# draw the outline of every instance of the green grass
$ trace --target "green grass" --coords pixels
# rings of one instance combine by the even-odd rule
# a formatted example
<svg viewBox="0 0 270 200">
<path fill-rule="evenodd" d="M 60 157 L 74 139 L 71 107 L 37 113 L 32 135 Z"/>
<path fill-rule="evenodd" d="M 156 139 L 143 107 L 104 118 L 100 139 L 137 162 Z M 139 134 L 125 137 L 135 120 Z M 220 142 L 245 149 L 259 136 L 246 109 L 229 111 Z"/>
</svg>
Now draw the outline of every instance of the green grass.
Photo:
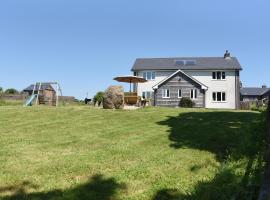
<svg viewBox="0 0 270 200">
<path fill-rule="evenodd" d="M 19 100 L 2 100 L 0 97 L 0 106 L 19 106 L 23 105 L 23 101 Z"/>
<path fill-rule="evenodd" d="M 87 106 L 61 107 L 57 108 L 49 107 L 30 107 L 26 108 L 9 106 L 0 108 L 0 119 L 1 123 L 0 134 L 0 199 L 6 200 L 21 199 L 37 200 L 41 199 L 58 200 L 67 199 L 71 200 L 88 199 L 92 200 L 127 199 L 150 199 L 154 200 L 171 199 L 200 199 L 204 200 L 219 199 L 246 199 L 256 195 L 264 164 L 262 159 L 264 148 L 262 114 L 255 112 L 191 109 L 146 108 L 133 111 L 123 111 L 95 109 Z"/>
</svg>

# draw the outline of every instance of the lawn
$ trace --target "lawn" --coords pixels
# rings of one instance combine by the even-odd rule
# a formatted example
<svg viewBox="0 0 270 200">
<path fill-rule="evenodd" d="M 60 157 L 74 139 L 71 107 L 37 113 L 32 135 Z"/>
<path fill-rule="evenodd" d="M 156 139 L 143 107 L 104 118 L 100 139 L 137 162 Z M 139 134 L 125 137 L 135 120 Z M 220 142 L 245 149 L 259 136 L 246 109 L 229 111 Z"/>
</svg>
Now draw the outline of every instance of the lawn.
<svg viewBox="0 0 270 200">
<path fill-rule="evenodd" d="M 74 106 L 54 108 L 46 107 L 36 107 L 24 108 L 17 106 L 0 107 L 0 120 L 1 124 L 0 133 L 0 199 L 6 200 L 21 199 L 39 200 L 43 199 L 56 200 L 97 200 L 127 199 L 142 200 L 170 200 L 174 199 L 189 200 L 197 199 L 208 200 L 248 199 L 256 195 L 259 185 L 264 164 L 262 159 L 264 150 L 262 114 L 258 112 L 253 112 L 195 109 L 148 108 L 130 111 L 121 111 L 96 109 L 84 106 Z"/>
</svg>

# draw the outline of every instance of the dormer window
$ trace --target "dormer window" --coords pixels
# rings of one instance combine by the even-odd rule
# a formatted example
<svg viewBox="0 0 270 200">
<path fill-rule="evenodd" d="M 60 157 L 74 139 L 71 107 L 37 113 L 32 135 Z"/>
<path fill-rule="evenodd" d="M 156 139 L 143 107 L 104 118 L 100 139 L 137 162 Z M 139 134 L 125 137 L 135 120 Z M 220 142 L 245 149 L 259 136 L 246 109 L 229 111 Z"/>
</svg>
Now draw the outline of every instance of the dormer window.
<svg viewBox="0 0 270 200">
<path fill-rule="evenodd" d="M 143 78 L 146 80 L 155 80 L 155 72 L 143 72 Z"/>
<path fill-rule="evenodd" d="M 215 80 L 225 80 L 226 79 L 226 75 L 225 71 L 214 71 L 216 72 L 212 72 L 212 79 Z"/>
</svg>

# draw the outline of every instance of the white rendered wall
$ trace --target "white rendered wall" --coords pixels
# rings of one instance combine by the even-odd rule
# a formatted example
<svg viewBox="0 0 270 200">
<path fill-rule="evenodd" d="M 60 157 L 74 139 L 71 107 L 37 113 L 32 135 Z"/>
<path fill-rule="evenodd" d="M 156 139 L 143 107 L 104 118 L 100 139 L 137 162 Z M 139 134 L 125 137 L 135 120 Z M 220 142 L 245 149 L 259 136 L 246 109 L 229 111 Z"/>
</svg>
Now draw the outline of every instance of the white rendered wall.
<svg viewBox="0 0 270 200">
<path fill-rule="evenodd" d="M 226 73 L 226 80 L 212 80 L 212 71 L 195 71 L 185 70 L 184 72 L 198 80 L 200 82 L 204 84 L 208 87 L 208 89 L 205 94 L 205 107 L 208 108 L 236 109 L 235 94 L 235 71 L 225 71 Z M 156 76 L 155 80 L 150 80 L 145 83 L 139 83 L 137 89 L 138 95 L 141 96 L 143 91 L 154 91 L 152 87 L 160 82 L 175 72 L 176 71 L 154 71 L 156 72 Z M 213 102 L 212 99 L 212 92 L 226 92 L 226 102 Z M 143 72 L 147 72 L 145 71 L 139 71 L 137 76 L 143 77 Z"/>
<path fill-rule="evenodd" d="M 226 73 L 226 80 L 212 80 L 212 71 L 183 71 L 187 74 L 193 77 L 208 87 L 208 89 L 205 94 L 205 107 L 208 108 L 236 109 L 235 94 L 235 71 L 225 71 Z M 226 102 L 213 102 L 212 99 L 212 92 L 226 92 Z"/>
<path fill-rule="evenodd" d="M 149 80 L 145 83 L 139 83 L 137 89 L 138 95 L 141 96 L 142 96 L 142 92 L 145 91 L 152 91 L 152 92 L 154 91 L 152 87 L 160 82 L 164 79 L 166 78 L 175 72 L 176 71 L 154 71 L 156 75 L 155 80 Z M 138 74 L 139 77 L 143 77 L 143 72 L 150 72 L 148 71 L 139 71 Z"/>
</svg>

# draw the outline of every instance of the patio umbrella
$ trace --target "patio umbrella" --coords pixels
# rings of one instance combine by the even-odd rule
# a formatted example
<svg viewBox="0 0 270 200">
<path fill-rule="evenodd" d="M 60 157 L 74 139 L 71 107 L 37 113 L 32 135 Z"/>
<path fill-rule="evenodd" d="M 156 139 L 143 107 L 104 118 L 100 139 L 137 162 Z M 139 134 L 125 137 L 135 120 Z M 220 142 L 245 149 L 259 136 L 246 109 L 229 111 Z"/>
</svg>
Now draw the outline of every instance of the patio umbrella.
<svg viewBox="0 0 270 200">
<path fill-rule="evenodd" d="M 143 78 L 136 76 L 129 75 L 127 76 L 122 76 L 116 77 L 113 79 L 119 82 L 123 82 L 130 83 L 130 93 L 131 91 L 131 83 L 143 83 L 148 81 Z"/>
</svg>

